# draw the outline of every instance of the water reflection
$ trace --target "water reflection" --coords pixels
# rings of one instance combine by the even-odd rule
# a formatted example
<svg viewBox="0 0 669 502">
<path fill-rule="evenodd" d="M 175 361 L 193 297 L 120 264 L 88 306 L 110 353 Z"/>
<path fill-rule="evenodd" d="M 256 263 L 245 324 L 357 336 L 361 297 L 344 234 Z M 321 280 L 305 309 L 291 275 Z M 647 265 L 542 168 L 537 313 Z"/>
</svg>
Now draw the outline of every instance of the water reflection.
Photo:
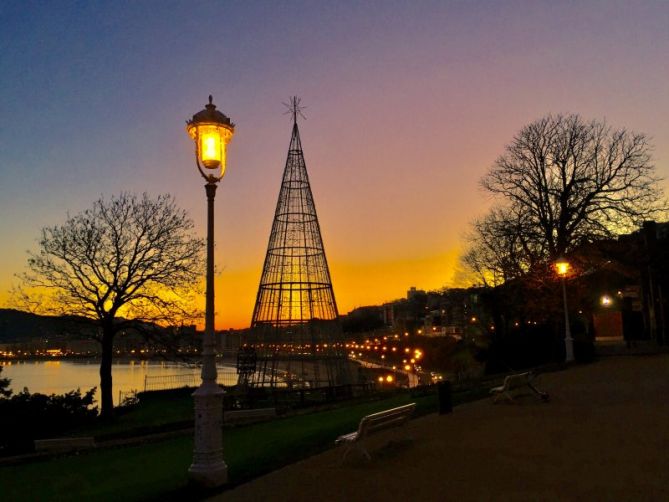
<svg viewBox="0 0 669 502">
<path fill-rule="evenodd" d="M 31 392 L 38 392 L 48 394 L 61 394 L 79 388 L 83 393 L 93 387 L 99 387 L 99 361 L 93 360 L 28 360 L 26 361 L 0 361 L 0 365 L 4 368 L 2 376 L 11 380 L 10 388 L 16 393 L 26 388 Z M 114 392 L 114 403 L 118 405 L 119 391 L 127 392 L 133 390 L 144 391 L 145 377 L 162 377 L 176 375 L 199 375 L 199 369 L 187 364 L 162 361 L 130 360 L 113 362 L 112 373 Z M 221 367 L 218 372 L 234 374 L 236 369 L 230 367 Z M 99 398 L 98 391 L 95 399 Z"/>
</svg>

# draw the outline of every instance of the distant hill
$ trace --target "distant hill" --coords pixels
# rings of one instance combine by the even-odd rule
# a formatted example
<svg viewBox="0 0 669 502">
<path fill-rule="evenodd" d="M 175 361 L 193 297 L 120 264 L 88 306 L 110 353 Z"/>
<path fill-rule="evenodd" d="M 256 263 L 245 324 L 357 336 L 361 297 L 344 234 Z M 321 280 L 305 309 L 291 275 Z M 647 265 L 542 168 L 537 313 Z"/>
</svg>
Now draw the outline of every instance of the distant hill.
<svg viewBox="0 0 669 502">
<path fill-rule="evenodd" d="M 0 309 L 0 343 L 24 342 L 37 338 L 79 338 L 91 334 L 95 329 L 91 321 L 85 319 L 68 316 L 45 316 L 12 309 Z"/>
</svg>

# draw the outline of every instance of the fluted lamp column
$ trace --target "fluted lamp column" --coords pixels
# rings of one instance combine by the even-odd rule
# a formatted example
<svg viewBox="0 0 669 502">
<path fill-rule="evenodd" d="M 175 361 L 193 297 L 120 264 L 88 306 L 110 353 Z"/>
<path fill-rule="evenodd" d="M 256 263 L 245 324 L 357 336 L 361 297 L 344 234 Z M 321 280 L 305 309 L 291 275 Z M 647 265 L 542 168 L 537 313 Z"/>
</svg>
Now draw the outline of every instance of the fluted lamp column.
<svg viewBox="0 0 669 502">
<path fill-rule="evenodd" d="M 217 383 L 215 327 L 214 318 L 214 199 L 218 182 L 223 178 L 226 167 L 226 148 L 234 133 L 234 126 L 229 117 L 217 110 L 211 95 L 205 109 L 195 114 L 187 123 L 187 132 L 194 141 L 196 164 L 199 172 L 206 181 L 205 188 L 207 200 L 207 248 L 205 328 L 203 338 L 201 384 L 193 394 L 195 413 L 194 419 L 195 425 L 193 460 L 188 472 L 191 482 L 204 487 L 216 487 L 227 483 L 227 466 L 223 457 L 222 431 L 223 419 L 223 391 Z"/>
</svg>

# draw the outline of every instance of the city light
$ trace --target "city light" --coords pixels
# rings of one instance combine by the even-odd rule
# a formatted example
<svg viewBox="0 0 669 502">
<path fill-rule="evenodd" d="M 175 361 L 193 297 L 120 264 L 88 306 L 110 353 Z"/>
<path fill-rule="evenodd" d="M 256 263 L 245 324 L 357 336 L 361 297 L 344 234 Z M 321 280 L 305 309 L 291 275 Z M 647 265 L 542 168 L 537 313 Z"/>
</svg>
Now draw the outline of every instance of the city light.
<svg viewBox="0 0 669 502">
<path fill-rule="evenodd" d="M 561 259 L 555 262 L 555 269 L 557 273 L 557 274 L 563 277 L 568 273 L 570 266 L 569 262 L 563 259 Z"/>
</svg>

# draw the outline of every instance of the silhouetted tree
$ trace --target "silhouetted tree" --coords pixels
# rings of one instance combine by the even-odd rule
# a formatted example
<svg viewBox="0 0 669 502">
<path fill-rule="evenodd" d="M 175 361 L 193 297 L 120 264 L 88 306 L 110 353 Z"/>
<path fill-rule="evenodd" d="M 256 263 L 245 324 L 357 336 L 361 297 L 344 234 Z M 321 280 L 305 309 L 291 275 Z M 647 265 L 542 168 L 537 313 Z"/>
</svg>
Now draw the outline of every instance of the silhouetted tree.
<svg viewBox="0 0 669 502">
<path fill-rule="evenodd" d="M 521 276 L 543 258 L 545 254 L 541 242 L 534 241 L 531 237 L 531 223 L 524 213 L 513 208 L 494 208 L 484 217 L 473 223 L 473 230 L 468 236 L 471 245 L 463 257 L 464 263 L 476 276 L 484 286 L 497 286 L 513 278 Z"/>
<path fill-rule="evenodd" d="M 3 368 L 4 367 L 0 366 L 0 398 L 5 397 L 10 397 L 12 393 L 11 389 L 9 389 L 9 386 L 11 382 L 11 380 L 6 378 L 2 378 L 1 376 Z"/>
<path fill-rule="evenodd" d="M 342 318 L 342 328 L 345 333 L 356 333 L 369 332 L 383 327 L 384 324 L 381 313 L 381 309 L 377 307 L 362 307 L 354 310 Z"/>
<path fill-rule="evenodd" d="M 538 264 L 543 264 L 585 243 L 631 231 L 644 221 L 666 214 L 666 203 L 651 160 L 651 147 L 646 136 L 624 130 L 614 130 L 605 123 L 596 121 L 587 122 L 577 115 L 550 115 L 526 126 L 517 135 L 481 181 L 481 187 L 502 200 L 485 217 L 476 221 L 469 239 L 471 245 L 464 258 L 465 263 L 487 280 L 498 283 L 524 274 Z"/>
<path fill-rule="evenodd" d="M 101 411 L 103 417 L 113 411 L 111 370 L 114 334 L 140 324 L 174 325 L 194 317 L 193 301 L 201 275 L 203 242 L 192 234 L 193 224 L 184 211 L 178 208 L 170 195 L 162 195 L 153 200 L 146 194 L 139 196 L 123 193 L 108 200 L 102 198 L 95 202 L 92 208 L 68 219 L 63 225 L 43 229 L 37 251 L 29 253 L 28 272 L 21 276 L 20 303 L 34 311 L 82 316 L 96 321 L 99 327 L 102 358 L 100 369 Z"/>
</svg>

